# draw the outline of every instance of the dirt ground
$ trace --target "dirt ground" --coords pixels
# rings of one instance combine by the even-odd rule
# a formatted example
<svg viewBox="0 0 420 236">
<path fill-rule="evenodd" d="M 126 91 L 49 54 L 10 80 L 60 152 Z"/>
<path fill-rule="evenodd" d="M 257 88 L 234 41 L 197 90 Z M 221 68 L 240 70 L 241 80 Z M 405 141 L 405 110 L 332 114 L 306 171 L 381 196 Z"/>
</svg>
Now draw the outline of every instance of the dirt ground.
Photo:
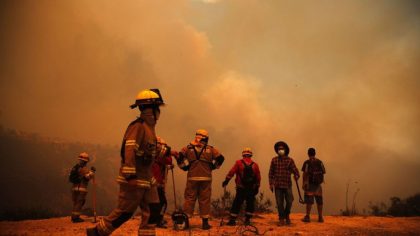
<svg viewBox="0 0 420 236">
<path fill-rule="evenodd" d="M 420 217 L 412 217 L 408 218 L 400 217 L 357 217 L 325 216 L 325 223 L 318 223 L 315 215 L 311 216 L 312 223 L 304 223 L 300 220 L 304 214 L 291 214 L 292 226 L 277 226 L 277 216 L 274 214 L 264 214 L 253 219 L 253 223 L 257 228 L 259 234 L 270 235 L 420 235 Z M 73 225 L 68 217 L 40 220 L 31 220 L 14 222 L 4 221 L 0 222 L 0 235 L 61 235 L 65 236 L 76 235 L 84 235 L 86 227 L 93 227 L 92 218 L 85 217 L 86 222 Z M 242 235 L 256 235 L 251 232 L 244 232 L 244 230 L 255 230 L 255 228 L 249 227 L 245 227 L 240 224 L 234 227 L 223 226 L 219 227 L 221 219 L 215 219 L 211 220 L 212 229 L 209 231 L 200 230 L 201 221 L 198 217 L 194 217 L 191 221 L 192 227 L 191 231 L 186 231 L 178 232 L 171 229 L 172 224 L 170 221 L 168 229 L 157 229 L 157 235 Z M 116 236 L 125 235 L 136 235 L 139 221 L 139 217 L 135 217 L 127 222 L 112 234 Z"/>
</svg>

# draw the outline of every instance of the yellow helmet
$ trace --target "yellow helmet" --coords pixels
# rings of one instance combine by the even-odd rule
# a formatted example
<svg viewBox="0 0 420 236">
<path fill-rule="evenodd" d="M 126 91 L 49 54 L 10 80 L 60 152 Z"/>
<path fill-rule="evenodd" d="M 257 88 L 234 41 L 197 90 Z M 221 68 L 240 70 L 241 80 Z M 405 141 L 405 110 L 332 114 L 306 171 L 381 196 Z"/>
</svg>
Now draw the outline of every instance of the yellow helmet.
<svg viewBox="0 0 420 236">
<path fill-rule="evenodd" d="M 250 158 L 253 154 L 252 149 L 248 147 L 247 147 L 245 148 L 244 148 L 242 152 L 242 156 L 250 156 Z"/>
<path fill-rule="evenodd" d="M 196 135 L 198 135 L 208 138 L 209 136 L 208 131 L 207 131 L 203 129 L 199 129 L 196 131 Z"/>
<path fill-rule="evenodd" d="M 147 89 L 139 92 L 136 98 L 136 102 L 129 107 L 132 109 L 133 109 L 138 106 L 149 105 L 151 105 L 160 106 L 165 104 L 160 93 L 159 89 Z"/>
<path fill-rule="evenodd" d="M 86 162 L 89 162 L 90 159 L 88 153 L 84 152 L 83 152 L 79 154 L 78 159 Z"/>
</svg>

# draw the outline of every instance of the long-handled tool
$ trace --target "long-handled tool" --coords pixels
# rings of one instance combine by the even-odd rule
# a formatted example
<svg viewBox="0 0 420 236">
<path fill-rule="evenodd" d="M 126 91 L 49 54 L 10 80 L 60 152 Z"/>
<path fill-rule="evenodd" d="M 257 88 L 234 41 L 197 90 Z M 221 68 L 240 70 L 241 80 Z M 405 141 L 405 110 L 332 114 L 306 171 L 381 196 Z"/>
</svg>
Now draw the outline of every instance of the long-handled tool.
<svg viewBox="0 0 420 236">
<path fill-rule="evenodd" d="M 92 179 L 92 195 L 93 207 L 93 211 L 94 219 L 93 223 L 94 223 L 98 222 L 96 220 L 97 213 L 96 212 L 96 186 L 95 175 Z"/>
<path fill-rule="evenodd" d="M 223 226 L 224 224 L 224 219 L 226 207 L 226 199 L 225 201 L 227 193 L 226 190 L 226 185 L 224 188 L 222 200 L 222 217 L 220 222 L 220 226 Z"/>
<path fill-rule="evenodd" d="M 189 222 L 188 215 L 184 213 L 180 208 L 179 210 L 177 205 L 176 198 L 176 190 L 175 185 L 174 174 L 173 169 L 171 169 L 173 185 L 174 201 L 175 209 L 172 215 L 172 218 L 174 226 L 173 226 L 175 230 L 184 230 L 189 228 Z"/>
<path fill-rule="evenodd" d="M 299 203 L 304 204 L 305 204 L 305 202 L 302 198 L 299 186 L 298 181 L 299 180 L 295 179 L 296 185 L 298 191 L 299 199 Z"/>
</svg>

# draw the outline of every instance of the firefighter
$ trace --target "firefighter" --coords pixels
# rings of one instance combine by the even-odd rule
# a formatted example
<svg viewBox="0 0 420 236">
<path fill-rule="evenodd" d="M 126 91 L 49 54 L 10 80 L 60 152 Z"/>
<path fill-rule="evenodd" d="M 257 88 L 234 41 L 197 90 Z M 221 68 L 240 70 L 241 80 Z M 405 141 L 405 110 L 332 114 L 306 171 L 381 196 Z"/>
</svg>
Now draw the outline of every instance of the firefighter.
<svg viewBox="0 0 420 236">
<path fill-rule="evenodd" d="M 200 214 L 202 220 L 202 229 L 209 230 L 211 227 L 208 222 L 210 212 L 211 196 L 212 171 L 219 168 L 224 161 L 224 157 L 215 147 L 208 145 L 209 136 L 207 131 L 202 129 L 196 130 L 196 135 L 194 140 L 179 152 L 179 157 L 177 160 L 178 166 L 183 170 L 188 172 L 187 177 L 187 181 L 184 196 L 184 212 L 191 218 L 193 215 L 195 203 L 198 198 Z"/>
<path fill-rule="evenodd" d="M 72 222 L 75 223 L 83 222 L 84 220 L 80 218 L 81 211 L 86 201 L 88 183 L 94 176 L 96 169 L 92 166 L 90 170 L 87 168 L 87 164 L 89 161 L 89 155 L 85 152 L 81 152 L 78 157 L 79 162 L 72 168 L 69 178 L 69 181 L 73 184 L 72 189 L 72 195 L 73 207 L 71 219 Z"/>
<path fill-rule="evenodd" d="M 243 202 L 246 200 L 245 225 L 250 225 L 250 220 L 253 215 L 255 206 L 255 195 L 259 192 L 259 188 L 261 180 L 260 171 L 257 163 L 251 160 L 251 158 L 253 155 L 251 148 L 245 148 L 242 152 L 242 159 L 236 161 L 234 165 L 227 175 L 225 180 L 223 182 L 221 186 L 225 188 L 233 176 L 236 175 L 235 181 L 236 185 L 236 194 L 232 206 L 230 213 L 230 219 L 227 225 L 232 226 L 236 226 L 236 219 L 238 215 Z"/>
<path fill-rule="evenodd" d="M 324 181 L 325 168 L 322 161 L 316 157 L 316 152 L 314 148 L 308 148 L 308 155 L 309 159 L 305 161 L 302 167 L 303 175 L 303 188 L 305 192 L 304 195 L 306 206 L 306 214 L 302 220 L 304 222 L 310 222 L 310 215 L 311 209 L 315 199 L 317 205 L 318 215 L 318 222 L 324 222 L 322 211 L 323 207 L 323 200 L 322 189 L 321 185 Z"/>
<path fill-rule="evenodd" d="M 173 168 L 172 160 L 172 156 L 177 156 L 177 152 L 172 150 L 167 144 L 161 137 L 157 137 L 157 142 L 159 153 L 156 158 L 153 164 L 152 169 L 153 175 L 156 180 L 156 183 L 158 195 L 158 202 L 152 203 L 150 205 L 151 216 L 150 217 L 151 221 L 157 223 L 157 227 L 162 228 L 167 228 L 167 223 L 164 219 L 164 215 L 166 211 L 167 207 L 167 201 L 165 189 L 166 184 L 167 180 L 167 174 L 168 170 Z"/>
<path fill-rule="evenodd" d="M 109 235 L 125 222 L 131 218 L 137 207 L 141 207 L 141 223 L 138 230 L 138 235 L 155 235 L 155 225 L 149 221 L 150 212 L 148 203 L 156 201 L 157 195 L 156 189 L 151 188 L 154 181 L 152 173 L 152 165 L 158 153 L 157 146 L 157 141 L 155 131 L 155 126 L 160 116 L 160 106 L 165 105 L 158 89 L 149 89 L 141 91 L 137 96 L 135 104 L 129 106 L 133 109 L 138 107 L 140 111 L 140 117 L 129 124 L 124 136 L 121 149 L 121 165 L 117 181 L 120 185 L 117 208 L 112 211 L 109 215 L 101 219 L 95 227 L 87 229 L 87 235 Z"/>
<path fill-rule="evenodd" d="M 290 151 L 289 147 L 284 141 L 280 141 L 274 144 L 274 149 L 277 155 L 277 156 L 272 158 L 269 173 L 269 183 L 271 192 L 274 191 L 278 210 L 279 220 L 279 226 L 292 224 L 289 217 L 292 205 L 294 199 L 292 191 L 292 187 L 291 174 L 293 174 L 296 181 L 301 177 L 293 159 L 290 157 L 288 155 Z"/>
</svg>

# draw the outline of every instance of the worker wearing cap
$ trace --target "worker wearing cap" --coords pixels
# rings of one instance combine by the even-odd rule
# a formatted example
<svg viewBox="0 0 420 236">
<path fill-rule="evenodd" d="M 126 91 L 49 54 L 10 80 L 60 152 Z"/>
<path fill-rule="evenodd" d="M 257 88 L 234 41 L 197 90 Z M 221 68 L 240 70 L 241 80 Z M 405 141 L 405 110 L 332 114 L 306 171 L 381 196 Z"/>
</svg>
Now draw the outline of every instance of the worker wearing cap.
<svg viewBox="0 0 420 236">
<path fill-rule="evenodd" d="M 236 194 L 230 212 L 230 219 L 228 223 L 229 226 L 236 226 L 236 218 L 237 218 L 242 205 L 244 201 L 246 201 L 245 218 L 245 225 L 251 224 L 250 218 L 252 218 L 255 208 L 255 197 L 259 191 L 260 184 L 261 180 L 260 170 L 258 164 L 251 159 L 253 155 L 251 148 L 244 148 L 242 152 L 242 159 L 237 160 L 234 165 L 229 172 L 226 177 L 222 184 L 222 187 L 226 187 L 235 174 L 236 176 L 235 180 L 236 188 Z"/>
</svg>

